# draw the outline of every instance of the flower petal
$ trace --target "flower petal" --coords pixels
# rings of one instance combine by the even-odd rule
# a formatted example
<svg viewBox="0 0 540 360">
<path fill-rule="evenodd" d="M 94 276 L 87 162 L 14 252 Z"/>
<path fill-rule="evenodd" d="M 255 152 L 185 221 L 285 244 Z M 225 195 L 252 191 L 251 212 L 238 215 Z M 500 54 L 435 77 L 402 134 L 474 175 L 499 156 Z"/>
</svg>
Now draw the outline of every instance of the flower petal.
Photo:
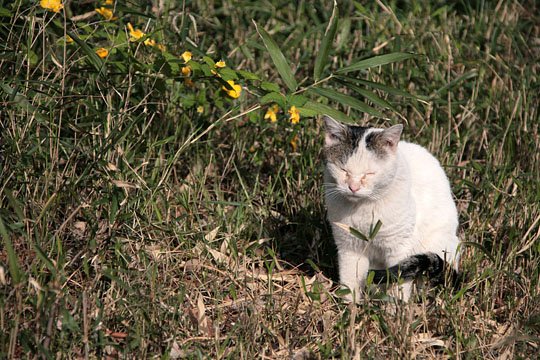
<svg viewBox="0 0 540 360">
<path fill-rule="evenodd" d="M 185 63 L 186 61 L 186 63 L 190 61 L 192 57 L 192 53 L 189 51 L 185 51 L 181 56 L 184 61 Z"/>
</svg>

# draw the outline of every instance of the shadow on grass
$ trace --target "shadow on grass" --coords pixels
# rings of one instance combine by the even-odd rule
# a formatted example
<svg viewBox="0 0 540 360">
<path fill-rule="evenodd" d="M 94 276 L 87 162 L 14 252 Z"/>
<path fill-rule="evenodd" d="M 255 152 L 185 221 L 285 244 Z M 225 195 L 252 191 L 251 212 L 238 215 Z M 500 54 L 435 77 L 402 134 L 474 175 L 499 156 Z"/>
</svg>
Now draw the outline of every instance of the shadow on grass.
<svg viewBox="0 0 540 360">
<path fill-rule="evenodd" d="M 279 258 L 292 267 L 297 268 L 303 272 L 308 276 L 312 276 L 319 270 L 327 277 L 337 282 L 338 280 L 336 248 L 332 238 L 330 227 L 326 220 L 326 213 L 313 206 L 301 210 L 286 217 L 282 216 L 269 218 L 266 225 L 270 237 L 274 239 L 273 245 Z"/>
</svg>

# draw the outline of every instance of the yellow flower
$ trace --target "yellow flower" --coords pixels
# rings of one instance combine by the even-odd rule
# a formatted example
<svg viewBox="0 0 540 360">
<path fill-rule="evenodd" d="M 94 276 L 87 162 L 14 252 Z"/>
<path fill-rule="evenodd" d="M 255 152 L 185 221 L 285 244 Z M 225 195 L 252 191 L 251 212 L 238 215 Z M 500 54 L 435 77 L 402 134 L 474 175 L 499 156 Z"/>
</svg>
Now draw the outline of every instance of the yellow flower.
<svg viewBox="0 0 540 360">
<path fill-rule="evenodd" d="M 67 35 L 66 36 L 65 40 L 66 44 L 70 44 L 74 42 L 73 38 L 71 36 Z"/>
<path fill-rule="evenodd" d="M 107 49 L 103 48 L 99 48 L 95 50 L 95 52 L 100 58 L 104 58 L 108 56 L 109 52 Z"/>
<path fill-rule="evenodd" d="M 63 9 L 63 5 L 61 1 L 59 0 L 40 0 L 40 6 L 45 9 L 48 10 L 58 13 L 59 11 Z"/>
<path fill-rule="evenodd" d="M 216 67 L 218 68 L 222 68 L 226 67 L 226 63 L 222 60 L 221 60 L 216 63 L 215 64 Z"/>
<path fill-rule="evenodd" d="M 166 50 L 166 46 L 162 44 L 157 43 L 155 40 L 149 38 L 150 39 L 146 39 L 144 42 L 145 45 L 155 47 L 161 51 L 163 51 L 162 52 Z"/>
<path fill-rule="evenodd" d="M 143 43 L 148 46 L 155 46 L 156 44 L 155 40 L 151 39 L 152 38 L 147 38 Z"/>
<path fill-rule="evenodd" d="M 201 104 L 201 106 L 198 106 L 196 110 L 198 112 L 196 113 L 202 114 L 204 112 L 204 108 Z"/>
<path fill-rule="evenodd" d="M 185 51 L 181 56 L 185 63 L 189 62 L 190 61 L 192 57 L 192 53 L 188 51 Z"/>
<path fill-rule="evenodd" d="M 185 78 L 184 81 L 185 85 L 187 85 L 187 86 L 192 88 L 196 86 L 195 85 L 193 81 L 189 78 Z"/>
<path fill-rule="evenodd" d="M 105 0 L 105 5 L 113 5 L 114 1 L 112 0 Z"/>
<path fill-rule="evenodd" d="M 271 122 L 274 123 L 277 121 L 277 113 L 279 110 L 279 108 L 277 104 L 274 104 L 272 107 L 268 108 L 268 109 L 264 116 L 264 119 L 270 119 Z"/>
<path fill-rule="evenodd" d="M 96 8 L 95 11 L 101 15 L 107 20 L 112 20 L 117 19 L 114 15 L 112 10 L 108 8 L 104 7 L 99 7 L 101 8 Z"/>
<path fill-rule="evenodd" d="M 235 84 L 233 80 L 228 80 L 227 83 L 233 87 L 233 89 L 229 89 L 224 86 L 222 88 L 227 94 L 229 96 L 235 99 L 239 97 L 240 97 L 241 91 L 242 91 L 242 87 L 240 85 L 236 84 Z"/>
<path fill-rule="evenodd" d="M 295 135 L 293 139 L 290 142 L 291 147 L 292 145 L 293 152 L 296 152 L 298 145 L 297 146 L 298 139 L 299 141 L 298 135 Z"/>
<path fill-rule="evenodd" d="M 130 36 L 130 41 L 134 42 L 146 36 L 144 32 L 139 29 L 133 28 L 132 24 L 128 22 L 127 26 Z M 156 47 L 161 51 L 165 51 L 166 47 L 162 44 L 158 44 L 154 39 L 148 38 L 143 41 L 143 43 L 147 46 L 149 46 Z"/>
<path fill-rule="evenodd" d="M 292 106 L 288 111 L 288 112 L 290 115 L 290 121 L 294 124 L 298 123 L 300 119 L 300 114 L 296 107 L 294 106 Z"/>
<path fill-rule="evenodd" d="M 144 32 L 138 29 L 134 29 L 130 22 L 129 24 L 128 22 L 127 27 L 128 28 L 130 35 L 130 41 L 132 41 L 133 42 L 138 40 L 146 35 Z"/>
<path fill-rule="evenodd" d="M 181 71 L 184 76 L 190 76 L 191 72 L 191 67 L 187 65 L 187 66 L 182 67 Z"/>
</svg>

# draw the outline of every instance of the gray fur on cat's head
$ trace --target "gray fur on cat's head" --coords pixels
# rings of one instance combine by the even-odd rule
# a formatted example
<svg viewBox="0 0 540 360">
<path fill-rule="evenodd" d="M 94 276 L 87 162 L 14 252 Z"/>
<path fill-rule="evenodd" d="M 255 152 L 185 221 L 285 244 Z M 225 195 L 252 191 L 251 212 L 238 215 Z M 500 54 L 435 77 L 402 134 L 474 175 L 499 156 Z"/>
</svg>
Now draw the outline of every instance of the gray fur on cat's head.
<svg viewBox="0 0 540 360">
<path fill-rule="evenodd" d="M 324 155 L 326 160 L 325 177 L 325 186 L 332 189 L 331 193 L 345 197 L 350 200 L 378 197 L 395 176 L 396 168 L 397 149 L 403 127 L 402 125 L 395 125 L 386 129 L 343 124 L 328 116 L 324 116 L 325 130 Z"/>
</svg>

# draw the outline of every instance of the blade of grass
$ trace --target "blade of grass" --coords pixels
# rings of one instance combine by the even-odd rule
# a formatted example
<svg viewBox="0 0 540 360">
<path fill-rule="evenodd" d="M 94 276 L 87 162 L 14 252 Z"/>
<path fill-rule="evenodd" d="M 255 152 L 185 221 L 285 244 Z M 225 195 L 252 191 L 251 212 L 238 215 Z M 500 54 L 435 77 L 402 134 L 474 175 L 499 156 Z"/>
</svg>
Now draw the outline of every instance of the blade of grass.
<svg viewBox="0 0 540 360">
<path fill-rule="evenodd" d="M 442 95 L 447 91 L 458 84 L 462 82 L 475 77 L 478 76 L 478 71 L 475 69 L 466 73 L 451 81 L 436 91 L 434 95 L 431 96 L 432 99 Z"/>
<path fill-rule="evenodd" d="M 11 239 L 5 226 L 2 217 L 0 217 L 0 234 L 4 240 L 4 245 L 7 253 L 8 263 L 9 268 L 11 276 L 13 280 L 13 285 L 16 285 L 20 283 L 22 277 L 20 269 L 13 245 Z"/>
<path fill-rule="evenodd" d="M 483 254 L 490 260 L 494 263 L 496 263 L 496 260 L 488 251 L 483 245 L 479 243 L 473 242 L 462 241 L 460 244 L 462 247 L 465 246 L 471 246 L 476 248 L 482 251 Z"/>
<path fill-rule="evenodd" d="M 356 229 L 352 227 L 342 223 L 336 222 L 334 222 L 334 224 L 352 235 L 364 241 L 369 242 L 370 238 L 369 238 L 363 234 L 363 233 Z"/>
<path fill-rule="evenodd" d="M 354 124 L 354 121 L 348 116 L 342 112 L 331 107 L 327 105 L 315 102 L 309 101 L 298 110 L 302 113 L 304 109 L 309 112 L 313 112 L 320 115 L 328 115 L 337 120 L 348 123 Z"/>
<path fill-rule="evenodd" d="M 103 68 L 103 62 L 95 52 L 95 51 L 88 46 L 85 42 L 72 32 L 68 31 L 67 30 L 67 35 L 69 35 L 81 48 L 84 53 L 88 56 L 89 62 L 95 69 L 98 73 L 101 73 Z"/>
<path fill-rule="evenodd" d="M 331 46 L 336 33 L 338 20 L 338 11 L 337 2 L 334 0 L 334 4 L 332 14 L 330 18 L 323 38 L 321 44 L 320 48 L 315 60 L 314 71 L 314 78 L 316 81 L 320 79 L 323 70 L 327 62 Z"/>
<path fill-rule="evenodd" d="M 56 269 L 53 263 L 45 253 L 42 248 L 35 243 L 31 243 L 33 247 L 36 252 L 37 257 L 41 260 L 53 275 L 56 275 Z"/>
<path fill-rule="evenodd" d="M 378 233 L 382 225 L 382 224 L 381 220 L 377 220 L 376 224 L 375 225 L 371 230 L 369 235 L 369 239 L 374 239 L 375 237 Z"/>
<path fill-rule="evenodd" d="M 330 89 L 324 88 L 318 88 L 314 87 L 314 88 L 309 89 L 309 91 L 316 94 L 330 99 L 338 102 L 344 105 L 349 106 L 360 111 L 367 113 L 373 116 L 384 118 L 384 115 L 379 111 L 359 100 L 348 95 L 342 94 Z"/>
<path fill-rule="evenodd" d="M 275 42 L 270 36 L 263 28 L 259 27 L 255 21 L 252 22 L 255 24 L 256 29 L 271 57 L 278 72 L 283 80 L 290 91 L 295 91 L 298 86 L 297 82 L 285 57 Z"/>
<path fill-rule="evenodd" d="M 392 95 L 396 96 L 400 96 L 411 99 L 418 100 L 423 100 L 427 101 L 430 97 L 424 96 L 414 95 L 402 90 L 398 89 L 385 85 L 377 83 L 370 81 L 359 79 L 343 76 L 338 76 L 337 79 L 340 80 L 344 80 L 348 83 L 355 83 L 367 86 L 368 87 L 384 91 Z"/>
<path fill-rule="evenodd" d="M 358 71 L 363 70 L 374 67 L 385 65 L 390 63 L 397 62 L 417 57 L 419 55 L 408 53 L 401 53 L 397 52 L 388 54 L 371 57 L 357 62 L 349 66 L 340 69 L 335 73 L 342 74 L 354 71 Z"/>
<path fill-rule="evenodd" d="M 397 112 L 396 108 L 391 104 L 387 101 L 377 96 L 374 92 L 367 90 L 349 82 L 338 80 L 341 83 L 346 86 L 350 89 L 358 93 L 366 98 L 375 104 L 382 108 L 388 109 Z"/>
</svg>

